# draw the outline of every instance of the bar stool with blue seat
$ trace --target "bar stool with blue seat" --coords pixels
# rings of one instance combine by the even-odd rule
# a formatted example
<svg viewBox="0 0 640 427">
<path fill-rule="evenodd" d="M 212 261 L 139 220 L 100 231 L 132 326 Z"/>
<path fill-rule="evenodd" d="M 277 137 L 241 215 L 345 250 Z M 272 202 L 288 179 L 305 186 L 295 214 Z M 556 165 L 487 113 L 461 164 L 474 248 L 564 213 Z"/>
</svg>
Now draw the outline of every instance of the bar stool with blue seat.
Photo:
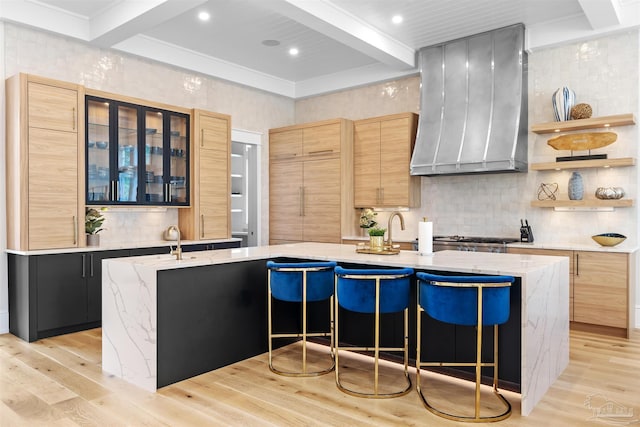
<svg viewBox="0 0 640 427">
<path fill-rule="evenodd" d="M 333 319 L 334 269 L 337 262 L 318 262 L 284 263 L 268 261 L 266 265 L 268 269 L 268 309 L 269 367 L 272 372 L 286 376 L 306 377 L 322 375 L 331 372 L 335 365 L 333 351 Z M 275 368 L 273 364 L 273 340 L 280 338 L 301 338 L 302 344 L 302 371 L 287 371 Z M 272 299 L 297 303 L 301 303 L 302 319 L 301 330 L 274 334 L 272 328 Z M 307 364 L 307 341 L 308 337 L 330 337 L 330 357 L 326 369 L 308 371 Z M 329 300 L 330 321 L 326 330 L 313 332 L 307 331 L 307 303 L 324 301 Z"/>
<path fill-rule="evenodd" d="M 353 396 L 371 398 L 389 398 L 401 396 L 407 394 L 412 387 L 408 372 L 408 311 L 410 296 L 410 283 L 413 272 L 412 268 L 392 269 L 348 269 L 337 266 L 335 270 L 336 279 L 335 318 L 335 354 L 336 364 L 335 373 L 337 387 L 342 391 Z M 339 361 L 340 347 L 339 327 L 338 322 L 340 307 L 349 311 L 374 315 L 374 347 L 345 347 L 349 351 L 362 351 L 374 353 L 374 359 L 373 392 L 368 392 L 355 390 L 346 386 L 341 382 Z M 379 369 L 380 351 L 402 352 L 404 364 L 404 387 L 400 389 L 386 392 L 380 392 Z M 403 347 L 380 347 L 380 320 L 382 314 L 403 312 L 404 316 L 403 341 Z"/>
<path fill-rule="evenodd" d="M 425 406 L 430 412 L 447 419 L 466 422 L 490 422 L 503 420 L 511 415 L 511 405 L 497 390 L 498 372 L 498 325 L 505 323 L 509 319 L 510 305 L 510 287 L 514 280 L 513 276 L 444 276 L 418 272 L 418 307 L 416 364 L 417 376 L 417 390 Z M 475 383 L 474 416 L 456 415 L 437 409 L 430 404 L 421 387 L 420 368 L 429 366 L 475 366 Z M 422 312 L 426 312 L 431 317 L 442 322 L 457 325 L 476 326 L 476 362 L 423 362 L 421 358 L 421 330 Z M 482 367 L 493 367 L 493 392 L 506 409 L 498 415 L 480 416 L 480 391 Z M 483 326 L 493 326 L 494 344 L 492 362 L 482 362 L 482 340 Z"/>
</svg>

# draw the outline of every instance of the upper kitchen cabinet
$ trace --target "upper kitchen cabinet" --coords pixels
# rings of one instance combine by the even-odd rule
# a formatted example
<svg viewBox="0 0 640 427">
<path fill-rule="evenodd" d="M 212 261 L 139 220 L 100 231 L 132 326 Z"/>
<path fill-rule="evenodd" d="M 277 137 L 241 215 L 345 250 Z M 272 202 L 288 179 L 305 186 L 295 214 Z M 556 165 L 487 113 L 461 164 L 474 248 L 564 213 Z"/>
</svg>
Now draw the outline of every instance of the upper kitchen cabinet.
<svg viewBox="0 0 640 427">
<path fill-rule="evenodd" d="M 78 118 L 84 115 L 83 90 L 81 86 L 25 74 L 19 74 L 8 79 L 6 83 L 7 120 L 6 127 L 6 166 L 7 200 L 7 248 L 17 250 L 37 250 L 79 246 L 79 237 L 84 216 L 84 206 L 82 200 L 82 184 L 77 172 L 83 168 L 81 144 L 83 122 Z"/>
<path fill-rule="evenodd" d="M 420 203 L 420 176 L 410 176 L 410 162 L 415 141 L 418 116 L 412 113 L 405 113 L 354 121 L 354 195 L 355 207 L 359 208 L 368 207 L 418 207 Z"/>
<path fill-rule="evenodd" d="M 149 105 L 143 105 L 102 96 L 86 96 L 86 204 L 158 205 L 169 206 L 187 206 L 189 202 L 189 114 Z"/>
<path fill-rule="evenodd" d="M 193 120 L 192 181 L 194 185 L 192 193 L 193 199 L 189 209 L 181 209 L 179 213 L 179 226 L 185 238 L 194 240 L 231 238 L 231 222 L 230 218 L 231 202 L 231 176 L 230 172 L 231 152 L 231 116 L 193 109 L 192 115 Z"/>
<path fill-rule="evenodd" d="M 325 121 L 292 126 L 270 130 L 269 137 L 270 165 L 270 240 L 272 244 L 303 241 L 340 243 L 343 235 L 350 235 L 354 233 L 355 225 L 355 216 L 353 208 L 352 153 L 352 122 L 343 119 Z"/>
</svg>

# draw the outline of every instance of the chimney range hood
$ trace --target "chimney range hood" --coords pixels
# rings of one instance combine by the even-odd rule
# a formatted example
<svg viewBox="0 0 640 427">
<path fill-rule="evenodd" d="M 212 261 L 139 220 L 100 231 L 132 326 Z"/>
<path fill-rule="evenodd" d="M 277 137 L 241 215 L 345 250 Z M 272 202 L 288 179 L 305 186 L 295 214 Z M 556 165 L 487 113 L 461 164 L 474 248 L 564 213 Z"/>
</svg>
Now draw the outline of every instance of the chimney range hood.
<svg viewBox="0 0 640 427">
<path fill-rule="evenodd" d="M 411 175 L 439 175 L 527 171 L 527 57 L 524 48 L 524 26 L 519 24 L 433 46 L 422 48 L 419 52 L 421 75 L 421 107 L 417 138 L 411 161 Z"/>
</svg>

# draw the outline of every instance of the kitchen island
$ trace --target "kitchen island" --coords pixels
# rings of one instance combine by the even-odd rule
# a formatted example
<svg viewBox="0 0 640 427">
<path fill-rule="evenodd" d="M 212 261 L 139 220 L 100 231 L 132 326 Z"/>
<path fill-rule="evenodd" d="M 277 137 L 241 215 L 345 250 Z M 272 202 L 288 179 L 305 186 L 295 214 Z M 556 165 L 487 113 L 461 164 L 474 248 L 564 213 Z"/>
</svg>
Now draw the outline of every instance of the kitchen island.
<svg viewBox="0 0 640 427">
<path fill-rule="evenodd" d="M 333 260 L 350 265 L 393 267 L 411 267 L 419 271 L 498 275 L 514 275 L 519 283 L 521 295 L 519 324 L 521 412 L 527 415 L 568 364 L 569 356 L 569 263 L 565 257 L 527 256 L 504 254 L 445 251 L 429 256 L 419 256 L 417 252 L 407 251 L 391 256 L 359 254 L 352 245 L 302 243 L 296 244 L 208 251 L 190 254 L 180 261 L 167 255 L 135 257 L 104 260 L 102 276 L 102 362 L 103 370 L 151 391 L 169 384 L 266 351 L 266 259 Z"/>
</svg>

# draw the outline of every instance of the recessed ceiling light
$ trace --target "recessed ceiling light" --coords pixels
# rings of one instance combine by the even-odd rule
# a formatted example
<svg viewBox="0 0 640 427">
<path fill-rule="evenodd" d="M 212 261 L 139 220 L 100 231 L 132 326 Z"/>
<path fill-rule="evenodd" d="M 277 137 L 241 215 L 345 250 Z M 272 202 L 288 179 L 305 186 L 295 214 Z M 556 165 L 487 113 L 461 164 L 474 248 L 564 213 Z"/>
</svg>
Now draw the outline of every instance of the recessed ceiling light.
<svg viewBox="0 0 640 427">
<path fill-rule="evenodd" d="M 263 40 L 261 43 L 266 46 L 270 47 L 274 47 L 280 45 L 280 43 L 278 40 L 268 39 L 267 40 Z"/>
<path fill-rule="evenodd" d="M 297 56 L 299 54 L 299 50 L 296 48 L 290 48 L 289 50 L 289 54 L 292 56 Z"/>
<path fill-rule="evenodd" d="M 403 17 L 400 15 L 394 15 L 392 18 L 392 22 L 395 24 L 399 24 L 403 22 Z"/>
<path fill-rule="evenodd" d="M 202 21 L 207 21 L 210 19 L 210 15 L 209 13 L 205 11 L 202 11 L 198 13 L 198 18 Z"/>
</svg>

